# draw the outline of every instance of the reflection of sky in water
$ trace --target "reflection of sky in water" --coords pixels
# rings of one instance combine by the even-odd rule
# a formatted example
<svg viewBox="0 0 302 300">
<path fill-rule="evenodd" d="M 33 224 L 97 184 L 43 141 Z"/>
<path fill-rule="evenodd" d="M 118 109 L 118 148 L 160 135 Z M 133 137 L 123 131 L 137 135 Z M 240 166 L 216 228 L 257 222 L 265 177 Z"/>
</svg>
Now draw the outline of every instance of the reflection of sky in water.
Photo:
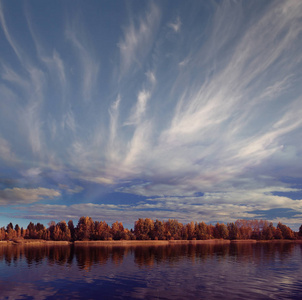
<svg viewBox="0 0 302 300">
<path fill-rule="evenodd" d="M 302 280 L 299 276 L 302 272 L 302 245 L 288 244 L 240 244 L 227 246 L 166 246 L 147 248 L 139 247 L 119 248 L 101 248 L 43 247 L 0 247 L 0 298 L 15 299 L 50 299 L 54 298 L 67 299 L 102 299 L 106 298 L 171 299 L 197 298 L 206 299 L 242 299 L 246 298 L 253 299 L 302 299 Z"/>
</svg>

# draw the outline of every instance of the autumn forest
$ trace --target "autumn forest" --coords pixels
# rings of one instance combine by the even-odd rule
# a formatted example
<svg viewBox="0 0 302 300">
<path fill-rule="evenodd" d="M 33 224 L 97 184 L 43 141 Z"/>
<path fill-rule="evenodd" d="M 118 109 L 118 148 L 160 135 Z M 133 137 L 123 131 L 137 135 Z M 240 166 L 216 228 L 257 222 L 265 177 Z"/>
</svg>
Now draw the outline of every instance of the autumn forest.
<svg viewBox="0 0 302 300">
<path fill-rule="evenodd" d="M 20 228 L 18 224 L 13 226 L 12 222 L 5 227 L 0 228 L 0 240 L 29 239 L 37 239 L 57 241 L 67 241 L 114 240 L 198 240 L 219 239 L 242 240 L 250 239 L 261 240 L 273 240 L 290 239 L 288 240 L 302 239 L 302 224 L 300 227 L 299 232 L 295 232 L 285 225 L 279 222 L 276 228 L 272 223 L 265 220 L 238 220 L 229 224 L 218 223 L 215 225 L 208 225 L 203 222 L 198 223 L 191 222 L 187 224 L 183 224 L 174 219 L 170 219 L 166 221 L 153 220 L 148 218 L 144 219 L 138 219 L 131 230 L 125 228 L 121 222 L 116 222 L 109 226 L 105 221 L 95 221 L 90 217 L 81 217 L 76 227 L 71 219 L 68 223 L 64 221 L 56 223 L 52 221 L 47 229 L 43 224 L 30 222 L 26 229 Z"/>
</svg>

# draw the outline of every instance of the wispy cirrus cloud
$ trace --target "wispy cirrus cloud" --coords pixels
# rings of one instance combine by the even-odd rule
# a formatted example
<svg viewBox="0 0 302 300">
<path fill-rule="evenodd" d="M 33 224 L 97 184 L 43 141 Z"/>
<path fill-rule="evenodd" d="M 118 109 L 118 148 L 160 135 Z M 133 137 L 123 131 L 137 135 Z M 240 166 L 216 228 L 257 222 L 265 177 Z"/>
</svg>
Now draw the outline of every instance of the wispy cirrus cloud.
<svg viewBox="0 0 302 300">
<path fill-rule="evenodd" d="M 152 2 L 148 11 L 143 15 L 139 16 L 137 20 L 135 18 L 130 20 L 130 24 L 124 28 L 124 35 L 118 44 L 120 50 L 121 66 L 121 75 L 125 74 L 130 68 L 134 63 L 137 67 L 141 67 L 142 63 L 145 58 L 149 53 L 154 42 L 155 33 L 158 28 L 160 20 L 160 11 L 158 7 Z"/>
<path fill-rule="evenodd" d="M 27 21 L 28 29 L 31 35 L 36 51 L 38 59 L 46 65 L 51 75 L 52 79 L 60 79 L 56 82 L 62 86 L 64 96 L 65 97 L 67 80 L 64 62 L 58 52 L 54 47 L 50 52 L 46 45 L 43 45 L 41 38 L 41 34 L 38 33 L 38 28 L 33 23 L 32 18 L 29 7 L 25 5 L 25 16 Z"/>
<path fill-rule="evenodd" d="M 119 113 L 121 98 L 119 94 L 116 99 L 111 105 L 110 109 L 109 110 L 110 121 L 109 128 L 108 149 L 107 159 L 109 163 L 116 163 L 119 158 L 120 154 L 120 148 L 119 144 L 118 137 L 117 138 L 119 124 L 120 120 L 119 121 L 120 111 Z"/>
<path fill-rule="evenodd" d="M 150 92 L 146 90 L 140 90 L 137 97 L 137 101 L 135 105 L 132 109 L 132 112 L 128 120 L 124 125 L 136 125 L 140 124 L 143 117 L 144 117 L 147 105 L 147 101 L 149 100 L 150 96 Z"/>
<path fill-rule="evenodd" d="M 15 117 L 10 119 L 7 126 L 12 126 L 19 130 L 24 135 L 20 137 L 24 142 L 24 144 L 31 148 L 33 156 L 38 157 L 41 159 L 48 157 L 48 150 L 45 146 L 45 134 L 43 130 L 43 122 L 41 119 L 41 111 L 45 100 L 46 84 L 46 75 L 43 69 L 31 57 L 23 48 L 21 44 L 14 43 L 14 35 L 8 27 L 3 14 L 1 21 L 8 41 L 13 48 L 20 64 L 18 68 L 11 66 L 14 65 L 7 62 L 1 62 L 1 76 L 10 87 L 13 94 L 14 101 L 11 104 L 11 112 Z M 6 94 L 3 100 L 5 101 L 9 101 L 10 95 Z M 20 149 L 15 149 L 16 154 Z"/>
<path fill-rule="evenodd" d="M 77 53 L 79 62 L 80 62 L 82 70 L 81 79 L 80 81 L 82 85 L 82 96 L 84 101 L 91 101 L 95 91 L 100 67 L 100 63 L 97 57 L 93 48 L 93 44 L 89 38 L 89 34 L 80 24 L 80 18 L 76 18 L 67 22 L 65 33 L 67 39 L 72 43 L 73 49 Z"/>
<path fill-rule="evenodd" d="M 11 148 L 11 146 L 8 141 L 3 138 L 0 135 L 0 158 L 5 161 L 8 162 L 16 162 L 17 160 L 17 159 L 14 153 Z"/>
<path fill-rule="evenodd" d="M 176 33 L 180 31 L 182 23 L 181 22 L 180 18 L 178 16 L 175 21 L 176 22 L 172 22 L 168 24 L 169 27 L 173 29 Z"/>
<path fill-rule="evenodd" d="M 197 88 L 184 91 L 178 101 L 170 127 L 161 133 L 158 150 L 174 148 L 179 155 L 173 153 L 171 156 L 184 158 L 184 150 L 188 153 L 192 152 L 195 161 L 207 160 L 217 168 L 221 162 L 221 168 L 232 166 L 240 173 L 247 166 L 256 164 L 268 157 L 275 151 L 280 150 L 280 143 L 284 135 L 299 128 L 302 124 L 291 114 L 301 108 L 301 105 L 296 106 L 295 101 L 290 105 L 281 102 L 270 104 L 259 103 L 255 94 L 267 94 L 268 88 L 259 88 L 260 83 L 258 79 L 264 76 L 270 77 L 276 100 L 283 95 L 285 88 L 277 88 L 282 83 L 288 85 L 291 77 L 287 76 L 288 70 L 283 71 L 286 75 L 286 82 L 282 79 L 284 73 L 275 74 L 275 68 L 286 60 L 289 67 L 295 68 L 289 55 L 284 57 L 283 53 L 291 48 L 296 41 L 299 30 L 289 21 L 297 15 L 295 10 L 292 6 L 288 14 L 280 16 L 282 20 L 276 20 L 275 15 L 286 8 L 288 3 L 275 7 L 261 19 L 240 33 L 243 37 L 232 46 L 234 50 L 225 66 L 217 69 L 211 79 L 205 81 Z M 259 108 L 265 106 L 268 110 L 274 107 L 274 114 L 267 114 L 266 119 L 259 120 L 263 127 L 257 131 L 257 126 L 252 127 L 259 119 Z M 270 33 L 268 38 L 257 40 L 263 30 Z M 191 58 L 194 63 L 202 53 L 198 53 Z M 223 31 L 227 35 L 233 35 L 233 30 L 229 32 Z M 279 38 L 281 31 L 289 32 Z M 205 167 L 203 173 L 209 172 L 209 168 Z M 301 55 L 296 52 L 294 57 Z M 296 9 L 301 6 L 297 3 Z M 287 115 L 292 115 L 291 120 Z M 286 124 L 280 120 L 286 120 Z M 230 176 L 234 176 L 233 172 Z"/>
<path fill-rule="evenodd" d="M 219 214 L 230 220 L 238 216 L 258 216 L 252 211 L 285 208 L 287 199 L 270 194 L 275 188 L 292 188 L 291 184 L 283 181 L 283 176 L 301 177 L 301 137 L 302 89 L 300 85 L 302 56 L 301 51 L 301 19 L 302 5 L 297 1 L 254 3 L 247 9 L 246 4 L 223 1 L 202 10 L 199 5 L 182 10 L 184 3 L 167 11 L 164 3 L 145 3 L 138 7 L 129 7 L 128 16 L 123 14 L 122 23 L 111 23 L 110 32 L 90 25 L 100 24 L 94 13 L 75 13 L 76 9 L 68 12 L 69 19 L 63 20 L 64 28 L 52 31 L 54 44 L 47 43 L 40 26 L 36 24 L 29 5 L 25 11 L 25 38 L 20 40 L 10 26 L 11 21 L 6 13 L 7 4 L 1 3 L 0 21 L 7 48 L 12 48 L 14 60 L 1 60 L 0 69 L 1 82 L 0 123 L 0 154 L 3 160 L 23 159 L 23 166 L 14 165 L 20 180 L 34 186 L 60 187 L 64 196 L 72 195 L 79 201 L 76 186 L 82 186 L 81 195 L 93 198 L 97 202 L 104 201 L 89 189 L 97 188 L 161 199 L 156 202 L 149 201 L 127 209 L 128 219 L 147 213 L 153 208 L 155 217 L 170 217 L 165 211 L 171 212 L 171 217 L 186 218 L 180 207 L 190 216 L 217 219 Z M 300 212 L 299 203 L 288 201 L 288 208 Z M 198 12 L 203 12 L 207 17 L 201 18 Z M 195 203 L 189 201 L 190 196 L 194 198 Z M 82 206 L 90 212 L 89 206 Z M 223 211 L 219 213 L 215 205 Z"/>
<path fill-rule="evenodd" d="M 11 47 L 20 61 L 22 61 L 22 55 L 23 55 L 22 51 L 20 47 L 10 32 L 9 28 L 8 28 L 4 12 L 4 9 L 1 1 L 0 6 L 0 20 L 1 26 L 4 32 L 6 38 Z"/>
<path fill-rule="evenodd" d="M 25 141 L 31 148 L 33 153 L 41 156 L 47 153 L 46 149 L 42 147 L 44 134 L 42 131 L 42 124 L 40 111 L 44 98 L 45 76 L 44 72 L 33 66 L 27 64 L 25 71 L 22 75 L 17 74 L 13 69 L 6 64 L 2 64 L 2 78 L 11 85 L 15 86 L 17 92 L 11 92 L 13 94 L 5 93 L 3 101 L 9 101 L 9 99 L 14 99 L 10 107 L 12 109 L 10 113 L 18 117 L 8 121 L 10 126 L 14 126 L 17 128 L 22 128 L 21 130 L 27 138 Z M 20 95 L 23 95 L 22 99 Z"/>
</svg>

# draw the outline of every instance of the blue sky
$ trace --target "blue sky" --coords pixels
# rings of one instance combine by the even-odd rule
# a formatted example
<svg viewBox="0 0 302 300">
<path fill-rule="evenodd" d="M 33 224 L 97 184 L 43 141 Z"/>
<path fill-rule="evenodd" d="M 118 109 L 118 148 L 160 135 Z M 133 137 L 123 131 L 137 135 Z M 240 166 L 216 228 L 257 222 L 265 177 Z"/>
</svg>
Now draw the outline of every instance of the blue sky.
<svg viewBox="0 0 302 300">
<path fill-rule="evenodd" d="M 25 227 L 30 221 L 46 223 L 50 221 L 75 220 L 85 215 L 111 223 L 117 220 L 129 227 L 140 217 L 158 219 L 177 218 L 180 222 L 203 221 L 208 223 L 231 222 L 241 218 L 271 220 L 275 225 L 280 221 L 297 230 L 302 222 L 302 50 L 302 1 L 172 1 L 0 1 L 0 227 L 11 221 Z"/>
</svg>

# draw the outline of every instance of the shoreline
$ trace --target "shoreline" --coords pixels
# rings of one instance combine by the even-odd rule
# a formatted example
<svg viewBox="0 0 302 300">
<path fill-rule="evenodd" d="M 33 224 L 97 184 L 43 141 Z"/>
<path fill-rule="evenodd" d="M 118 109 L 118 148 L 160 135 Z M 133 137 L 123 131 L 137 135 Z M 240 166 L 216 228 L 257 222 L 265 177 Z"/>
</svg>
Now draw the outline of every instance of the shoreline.
<svg viewBox="0 0 302 300">
<path fill-rule="evenodd" d="M 302 240 L 251 240 L 253 239 L 245 240 L 225 240 L 221 239 L 199 240 L 129 240 L 95 241 L 76 241 L 72 242 L 66 241 L 48 241 L 44 240 L 24 239 L 26 240 L 19 239 L 21 240 L 0 241 L 0 246 L 12 245 L 41 246 L 64 246 L 68 245 L 79 246 L 89 246 L 100 247 L 117 246 L 121 247 L 134 246 L 149 246 L 147 247 L 156 246 L 179 245 L 218 245 L 241 244 L 254 244 L 258 243 L 262 244 L 273 243 L 293 243 L 302 244 Z"/>
<path fill-rule="evenodd" d="M 21 240 L 14 240 L 4 241 L 0 241 L 0 246 L 3 245 L 42 245 L 69 245 L 73 244 L 72 242 L 64 241 L 51 241 L 36 239 L 23 239 L 25 240 L 19 239 Z"/>
<path fill-rule="evenodd" d="M 214 245 L 221 244 L 230 244 L 230 240 L 211 239 L 213 240 L 130 240 L 108 241 L 75 241 L 74 244 L 76 246 L 101 246 L 99 247 L 106 246 L 155 246 L 178 245 L 183 245 L 216 244 Z"/>
</svg>

